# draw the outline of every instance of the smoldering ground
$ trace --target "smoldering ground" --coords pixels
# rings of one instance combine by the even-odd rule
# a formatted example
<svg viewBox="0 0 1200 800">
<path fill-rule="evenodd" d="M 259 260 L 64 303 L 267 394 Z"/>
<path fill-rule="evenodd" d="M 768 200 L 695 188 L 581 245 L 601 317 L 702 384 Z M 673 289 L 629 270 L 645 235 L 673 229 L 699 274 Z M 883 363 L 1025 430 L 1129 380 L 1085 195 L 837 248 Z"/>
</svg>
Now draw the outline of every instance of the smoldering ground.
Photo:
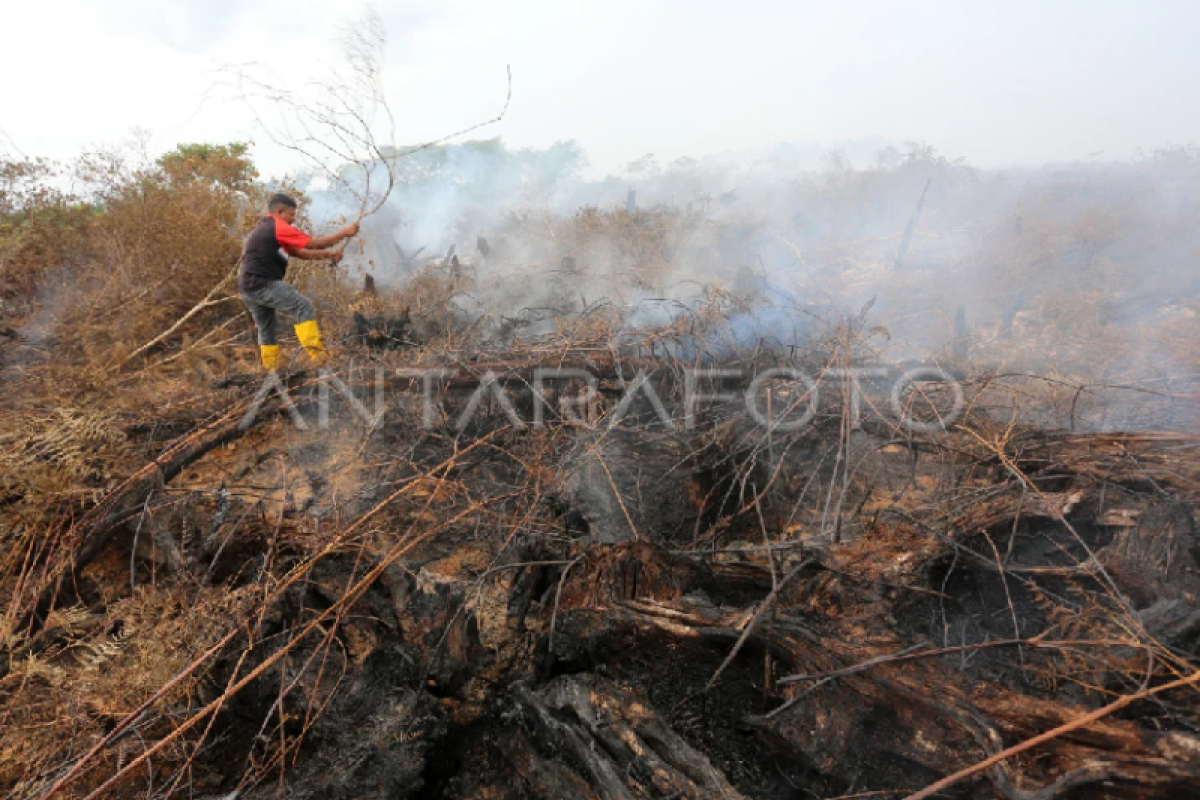
<svg viewBox="0 0 1200 800">
<path fill-rule="evenodd" d="M 1085 382 L 1144 385 L 1169 391 L 1172 378 L 1189 375 L 1187 338 L 1198 324 L 1191 305 L 1200 292 L 1200 150 L 1168 146 L 1129 163 L 1079 162 L 1009 170 L 982 170 L 917 143 L 881 146 L 857 164 L 836 148 L 817 159 L 780 145 L 748 156 L 685 158 L 661 165 L 651 155 L 627 166 L 623 174 L 585 179 L 586 153 L 569 141 L 543 150 L 511 149 L 496 139 L 430 148 L 399 159 L 397 186 L 348 263 L 389 287 L 403 287 L 423 270 L 453 270 L 470 276 L 470 287 L 448 301 L 454 314 L 492 336 L 535 337 L 555 330 L 556 320 L 603 307 L 634 330 L 698 316 L 717 299 L 729 306 L 724 330 L 678 341 L 679 353 L 797 348 L 853 320 L 876 336 L 866 350 L 878 361 L 969 358 L 993 368 L 1082 377 Z M 313 190 L 316 216 L 354 211 L 336 192 Z M 1119 405 L 1128 399 L 1112 394 L 1105 402 Z"/>
</svg>

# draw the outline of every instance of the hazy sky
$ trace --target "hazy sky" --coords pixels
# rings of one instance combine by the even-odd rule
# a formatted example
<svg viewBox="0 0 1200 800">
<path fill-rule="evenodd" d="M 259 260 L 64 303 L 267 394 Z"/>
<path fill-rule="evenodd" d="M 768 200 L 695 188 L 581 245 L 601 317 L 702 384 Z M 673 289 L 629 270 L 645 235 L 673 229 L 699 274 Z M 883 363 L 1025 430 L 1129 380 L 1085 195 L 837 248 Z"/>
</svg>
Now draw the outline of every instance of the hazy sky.
<svg viewBox="0 0 1200 800">
<path fill-rule="evenodd" d="M 435 137 L 496 114 L 504 101 L 506 64 L 512 64 L 515 94 L 506 120 L 479 135 L 501 135 L 512 146 L 541 146 L 572 137 L 586 149 L 595 170 L 604 172 L 651 151 L 662 160 L 782 142 L 829 142 L 873 136 L 925 140 L 945 153 L 982 166 L 1094 157 L 1123 158 L 1162 144 L 1200 142 L 1200 2 L 1053 2 L 932 2 L 927 0 L 819 2 L 596 0 L 381 0 L 376 6 L 389 32 L 385 80 L 402 142 Z M 2 0 L 5 34 L 0 53 L 0 128 L 24 153 L 65 159 L 90 144 L 119 142 L 135 127 L 148 131 L 156 153 L 182 141 L 257 140 L 255 154 L 267 174 L 299 166 L 288 154 L 265 144 L 243 107 L 214 86 L 223 64 L 257 61 L 297 83 L 339 61 L 341 29 L 359 16 L 354 4 L 312 0 L 270 4 L 240 0 Z"/>
</svg>

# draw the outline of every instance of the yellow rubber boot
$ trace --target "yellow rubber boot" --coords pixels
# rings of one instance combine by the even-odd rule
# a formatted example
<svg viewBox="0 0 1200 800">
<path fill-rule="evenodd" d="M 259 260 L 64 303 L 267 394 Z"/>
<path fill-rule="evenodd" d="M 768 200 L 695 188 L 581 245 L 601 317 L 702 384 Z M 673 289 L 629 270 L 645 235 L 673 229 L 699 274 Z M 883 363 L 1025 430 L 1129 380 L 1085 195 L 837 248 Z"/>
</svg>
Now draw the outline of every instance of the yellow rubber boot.
<svg viewBox="0 0 1200 800">
<path fill-rule="evenodd" d="M 301 344 L 315 365 L 320 366 L 326 362 L 329 354 L 322 345 L 319 329 L 316 320 L 311 320 L 295 325 L 295 332 Z"/>
<path fill-rule="evenodd" d="M 265 370 L 270 372 L 277 370 L 280 362 L 280 345 L 260 345 L 260 352 L 262 364 Z"/>
</svg>

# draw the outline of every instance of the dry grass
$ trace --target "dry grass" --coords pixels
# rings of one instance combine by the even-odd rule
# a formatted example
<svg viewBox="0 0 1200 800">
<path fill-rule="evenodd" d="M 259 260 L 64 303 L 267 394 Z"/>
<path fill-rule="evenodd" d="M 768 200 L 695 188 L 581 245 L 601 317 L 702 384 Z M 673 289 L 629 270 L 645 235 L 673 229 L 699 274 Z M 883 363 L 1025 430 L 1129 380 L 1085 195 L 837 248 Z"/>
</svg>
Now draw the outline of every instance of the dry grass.
<svg viewBox="0 0 1200 800">
<path fill-rule="evenodd" d="M 750 428 L 734 408 L 718 410 L 703 433 L 586 431 L 570 424 L 519 434 L 495 407 L 466 432 L 450 425 L 464 398 L 427 431 L 413 424 L 417 406 L 405 399 L 375 428 L 347 416 L 331 431 L 296 432 L 274 419 L 147 499 L 129 528 L 141 541 L 116 543 L 62 587 L 62 603 L 31 628 L 29 585 L 70 561 L 54 544 L 94 496 L 243 397 L 209 388 L 209 380 L 252 370 L 253 349 L 236 300 L 215 304 L 142 358 L 118 365 L 223 284 L 257 199 L 242 157 L 232 150 L 131 170 L 109 160 L 89 165 L 101 176 L 87 268 L 47 304 L 59 308 L 3 367 L 21 408 L 0 420 L 0 578 L 7 673 L 0 681 L 0 785 L 14 797 L 34 796 L 165 686 L 128 735 L 106 744 L 64 796 L 81 796 L 148 753 L 112 790 L 153 799 L 185 788 L 219 737 L 206 727 L 224 705 L 220 692 L 277 673 L 278 703 L 310 728 L 348 670 L 360 669 L 383 636 L 358 606 L 387 565 L 420 561 L 415 584 L 468 583 L 473 600 L 409 638 L 440 642 L 463 614 L 486 611 L 488 641 L 504 640 L 497 582 L 530 541 L 542 550 L 535 560 L 575 565 L 586 553 L 561 509 L 582 505 L 600 530 L 598 495 L 616 494 L 615 527 L 703 560 L 738 559 L 778 576 L 804 560 L 789 548 L 809 547 L 835 570 L 785 602 L 830 625 L 829 653 L 862 660 L 897 651 L 915 631 L 879 623 L 877 590 L 939 598 L 960 570 L 1006 582 L 996 619 L 1041 615 L 1046 629 L 1015 635 L 1069 643 L 995 666 L 1007 691 L 1061 708 L 1058 695 L 1092 706 L 1195 669 L 1194 657 L 1154 640 L 1121 588 L 1097 579 L 1096 564 L 1073 549 L 1049 587 L 1008 559 L 1023 516 L 1068 549 L 1075 519 L 1056 505 L 1062 469 L 1091 502 L 1143 506 L 1200 501 L 1200 473 L 1182 441 L 1086 441 L 1044 436 L 1029 420 L 1060 428 L 1114 427 L 1113 419 L 1167 428 L 1179 403 L 1193 402 L 1200 317 L 1189 299 L 1128 323 L 1105 315 L 1138 287 L 1137 259 L 1122 244 L 1145 224 L 1110 207 L 1056 219 L 1053 193 L 1029 202 L 1020 238 L 984 239 L 977 251 L 988 323 L 975 328 L 965 417 L 944 437 L 913 436 L 867 404 L 865 427 L 852 428 L 845 392 L 829 391 L 813 428 L 785 436 Z M 854 216 L 881 185 L 908 187 L 930 163 L 913 159 L 863 175 L 835 174 L 820 188 L 837 223 L 814 277 L 835 290 L 878 285 L 913 305 L 880 329 L 868 310 L 842 310 L 797 353 L 734 345 L 732 323 L 770 302 L 739 287 L 738 233 L 697 213 L 586 210 L 572 217 L 513 216 L 487 259 L 433 260 L 372 298 L 322 265 L 300 264 L 290 277 L 318 303 L 331 342 L 345 337 L 354 309 L 410 314 L 421 346 L 389 354 L 350 352 L 389 367 L 546 363 L 603 364 L 653 356 L 670 372 L 702 359 L 750 370 L 800 364 L 829 387 L 837 366 L 889 362 L 904 331 L 950 323 L 932 310 L 961 262 L 940 273 L 882 274 L 890 244 L 855 237 Z M 245 782 L 257 784 L 293 767 L 304 737 L 266 711 Z M 669 288 L 696 252 L 718 266 L 666 323 L 633 324 L 637 298 Z M 945 647 L 992 635 L 992 622 L 960 618 L 931 604 Z M 1036 287 L 1006 340 L 998 336 L 999 287 Z M 1157 383 L 1126 368 L 1140 346 L 1162 357 Z M 960 165 L 936 162 L 956 193 L 979 179 Z M 964 652 L 962 673 L 950 678 L 966 705 L 975 681 Z M 44 273 L 29 271 L 11 285 L 32 294 L 47 290 Z M 1185 706 L 1161 711 L 1163 725 L 1200 725 Z M 1000 701 L 981 699 L 971 711 L 1014 720 Z M 301 589 L 321 594 L 321 607 L 291 607 Z M 793 403 L 803 390 L 790 385 L 773 397 Z M 537 281 L 539 309 L 519 305 Z M 526 644 L 510 642 L 497 647 L 514 660 Z M 328 576 L 320 565 L 347 562 L 354 568 Z M 665 397 L 672 414 L 682 417 L 678 391 Z M 480 312 L 462 301 L 474 294 L 490 303 Z M 233 553 L 236 569 L 218 570 L 221 555 Z M 1029 595 L 1019 615 L 1009 590 Z M 226 634 L 235 645 L 204 656 Z M 776 702 L 804 696 L 775 687 Z M 554 573 L 560 596 L 570 570 Z M 33 253 L 21 237 L 9 252 Z"/>
</svg>

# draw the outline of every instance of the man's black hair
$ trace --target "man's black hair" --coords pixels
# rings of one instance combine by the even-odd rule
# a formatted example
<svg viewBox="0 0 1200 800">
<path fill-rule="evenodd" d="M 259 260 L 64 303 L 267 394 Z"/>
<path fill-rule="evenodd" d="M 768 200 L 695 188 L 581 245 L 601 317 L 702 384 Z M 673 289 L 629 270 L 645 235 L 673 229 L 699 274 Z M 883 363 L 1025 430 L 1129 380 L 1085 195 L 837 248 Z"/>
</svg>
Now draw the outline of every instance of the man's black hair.
<svg viewBox="0 0 1200 800">
<path fill-rule="evenodd" d="M 268 211 L 275 212 L 284 207 L 297 208 L 297 203 L 293 198 L 281 193 L 276 193 L 271 198 L 268 205 Z"/>
</svg>

